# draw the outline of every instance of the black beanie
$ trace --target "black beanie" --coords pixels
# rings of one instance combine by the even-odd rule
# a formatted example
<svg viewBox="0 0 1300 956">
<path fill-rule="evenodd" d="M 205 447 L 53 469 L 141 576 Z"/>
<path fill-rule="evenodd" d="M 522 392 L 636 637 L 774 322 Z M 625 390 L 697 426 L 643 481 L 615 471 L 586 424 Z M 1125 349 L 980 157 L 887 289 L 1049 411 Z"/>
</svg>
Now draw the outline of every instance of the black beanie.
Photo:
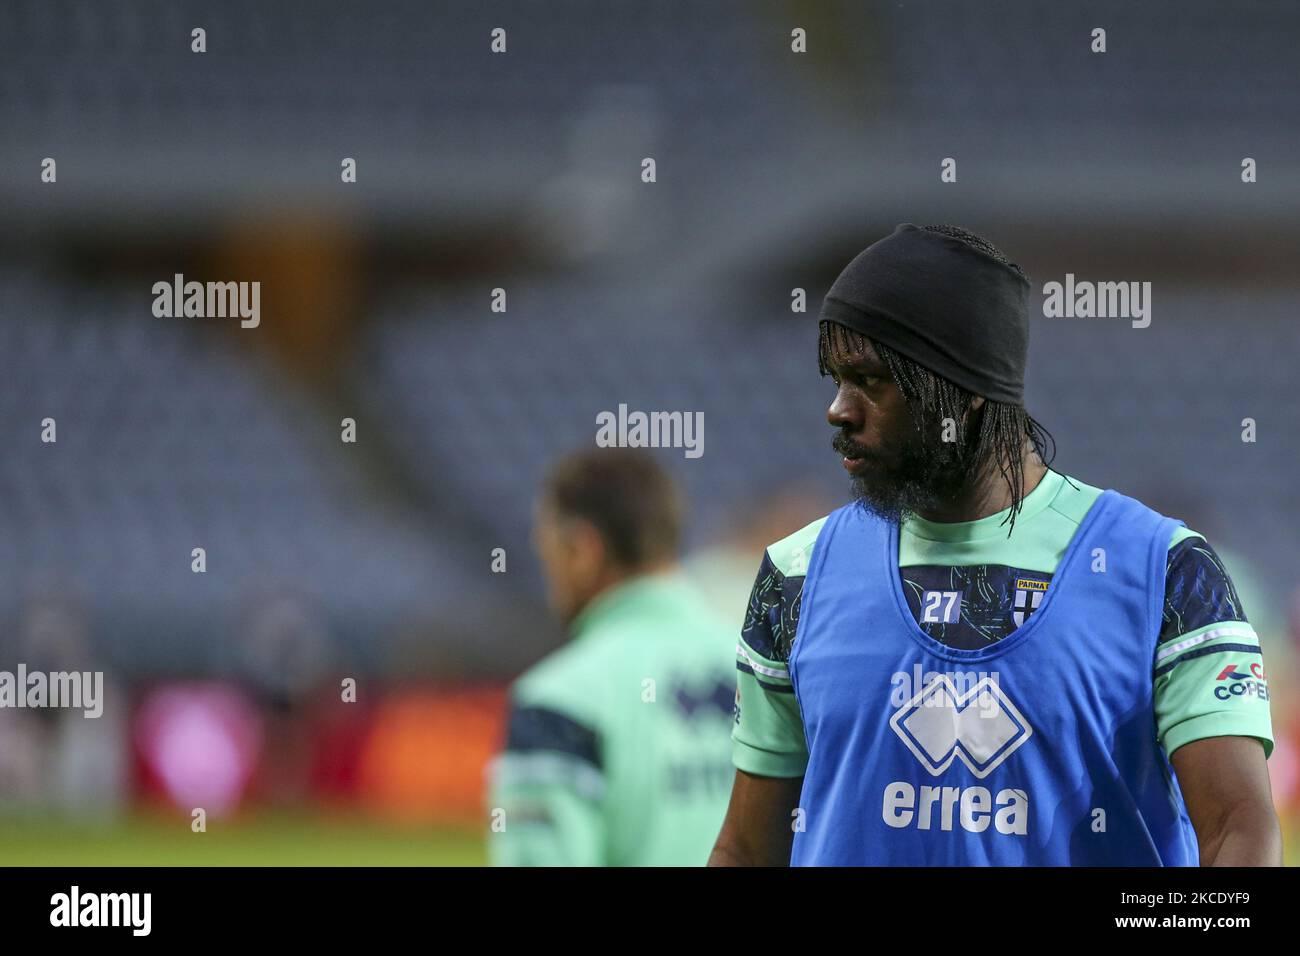
<svg viewBox="0 0 1300 956">
<path fill-rule="evenodd" d="M 858 254 L 838 276 L 825 298 L 819 318 L 837 323 L 878 341 L 967 390 L 992 401 L 1021 405 L 1027 356 L 1029 281 L 1019 270 L 952 236 L 905 223 Z"/>
</svg>

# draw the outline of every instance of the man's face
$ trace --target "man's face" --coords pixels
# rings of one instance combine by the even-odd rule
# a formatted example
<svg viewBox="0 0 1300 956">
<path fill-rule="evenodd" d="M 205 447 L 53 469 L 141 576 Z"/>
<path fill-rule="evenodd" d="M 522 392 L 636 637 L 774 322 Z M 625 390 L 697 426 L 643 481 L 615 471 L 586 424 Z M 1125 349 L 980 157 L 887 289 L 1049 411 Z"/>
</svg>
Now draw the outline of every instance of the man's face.
<svg viewBox="0 0 1300 956">
<path fill-rule="evenodd" d="M 861 353 L 841 351 L 834 335 L 826 365 L 838 391 L 827 412 L 828 423 L 839 430 L 831 445 L 843 458 L 843 466 L 849 472 L 854 495 L 864 506 L 887 520 L 898 522 L 906 512 L 921 513 L 951 501 L 965 486 L 969 478 L 956 441 L 943 441 L 943 422 L 926 423 L 924 435 L 915 426 L 905 397 L 869 341 Z"/>
</svg>

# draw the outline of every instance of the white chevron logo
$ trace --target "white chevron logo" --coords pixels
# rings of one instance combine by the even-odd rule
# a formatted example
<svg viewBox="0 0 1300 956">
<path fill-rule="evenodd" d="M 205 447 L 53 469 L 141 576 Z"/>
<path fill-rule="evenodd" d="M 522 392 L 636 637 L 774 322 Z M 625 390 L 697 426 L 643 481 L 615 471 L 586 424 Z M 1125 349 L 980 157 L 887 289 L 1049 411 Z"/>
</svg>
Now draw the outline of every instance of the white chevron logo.
<svg viewBox="0 0 1300 956">
<path fill-rule="evenodd" d="M 986 676 L 964 693 L 959 693 L 948 673 L 937 677 L 897 711 L 889 721 L 893 729 L 932 776 L 941 776 L 958 757 L 977 778 L 984 778 L 1032 735 L 1032 729 L 993 678 Z"/>
</svg>

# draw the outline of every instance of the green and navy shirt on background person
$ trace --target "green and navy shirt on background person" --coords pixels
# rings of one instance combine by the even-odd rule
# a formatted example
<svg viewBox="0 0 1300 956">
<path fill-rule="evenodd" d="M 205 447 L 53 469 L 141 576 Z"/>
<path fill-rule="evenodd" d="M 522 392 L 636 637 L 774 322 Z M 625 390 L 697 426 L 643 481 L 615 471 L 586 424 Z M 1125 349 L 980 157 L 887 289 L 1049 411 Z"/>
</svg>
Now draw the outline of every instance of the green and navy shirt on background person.
<svg viewBox="0 0 1300 956">
<path fill-rule="evenodd" d="M 1223 564 L 1202 536 L 1118 493 L 1106 492 L 1050 470 L 1024 501 L 1009 538 L 1003 512 L 976 521 L 940 524 L 909 515 L 899 530 L 849 505 L 766 549 L 737 648 L 738 685 L 733 731 L 733 764 L 749 774 L 805 778 L 792 862 L 897 865 L 971 864 L 1196 865 L 1196 842 L 1168 756 L 1188 742 L 1221 734 L 1256 737 L 1269 755 L 1274 745 L 1260 645 Z"/>
<path fill-rule="evenodd" d="M 504 826 L 489 830 L 489 858 L 494 865 L 704 865 L 722 824 L 733 778 L 730 731 L 734 701 L 734 629 L 719 619 L 679 571 L 636 577 L 600 594 L 574 619 L 572 640 L 528 671 L 512 687 L 505 747 L 490 769 L 489 808 Z"/>
</svg>

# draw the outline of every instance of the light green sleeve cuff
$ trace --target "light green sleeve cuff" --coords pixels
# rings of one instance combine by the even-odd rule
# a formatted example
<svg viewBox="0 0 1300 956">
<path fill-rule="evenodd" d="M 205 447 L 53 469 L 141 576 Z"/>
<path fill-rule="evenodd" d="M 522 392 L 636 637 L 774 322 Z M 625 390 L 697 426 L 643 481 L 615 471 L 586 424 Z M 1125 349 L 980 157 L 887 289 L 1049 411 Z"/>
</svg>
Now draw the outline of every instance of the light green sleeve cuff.
<svg viewBox="0 0 1300 956">
<path fill-rule="evenodd" d="M 791 778 L 804 776 L 808 760 L 807 754 L 796 754 L 778 753 L 762 750 L 737 739 L 733 736 L 733 762 L 737 769 L 760 776 Z"/>
<path fill-rule="evenodd" d="M 804 774 L 809 759 L 799 707 L 785 665 L 760 657 L 742 642 L 738 647 L 737 693 L 735 718 L 732 733 L 734 765 L 740 770 L 762 776 L 797 777 Z"/>
<path fill-rule="evenodd" d="M 1189 741 L 1216 736 L 1247 736 L 1259 738 L 1264 745 L 1266 757 L 1272 753 L 1273 743 L 1270 709 L 1258 638 L 1250 624 L 1245 622 L 1225 621 L 1201 627 L 1159 647 L 1156 657 L 1157 671 L 1163 671 L 1154 683 L 1157 734 L 1168 755 Z"/>
<path fill-rule="evenodd" d="M 1171 756 L 1180 747 L 1195 740 L 1221 736 L 1245 736 L 1259 739 L 1264 748 L 1266 760 L 1271 754 L 1274 746 L 1270 721 L 1256 713 L 1234 712 L 1225 711 L 1205 714 L 1181 722 L 1171 727 L 1165 735 L 1163 743 L 1167 754 Z"/>
</svg>

